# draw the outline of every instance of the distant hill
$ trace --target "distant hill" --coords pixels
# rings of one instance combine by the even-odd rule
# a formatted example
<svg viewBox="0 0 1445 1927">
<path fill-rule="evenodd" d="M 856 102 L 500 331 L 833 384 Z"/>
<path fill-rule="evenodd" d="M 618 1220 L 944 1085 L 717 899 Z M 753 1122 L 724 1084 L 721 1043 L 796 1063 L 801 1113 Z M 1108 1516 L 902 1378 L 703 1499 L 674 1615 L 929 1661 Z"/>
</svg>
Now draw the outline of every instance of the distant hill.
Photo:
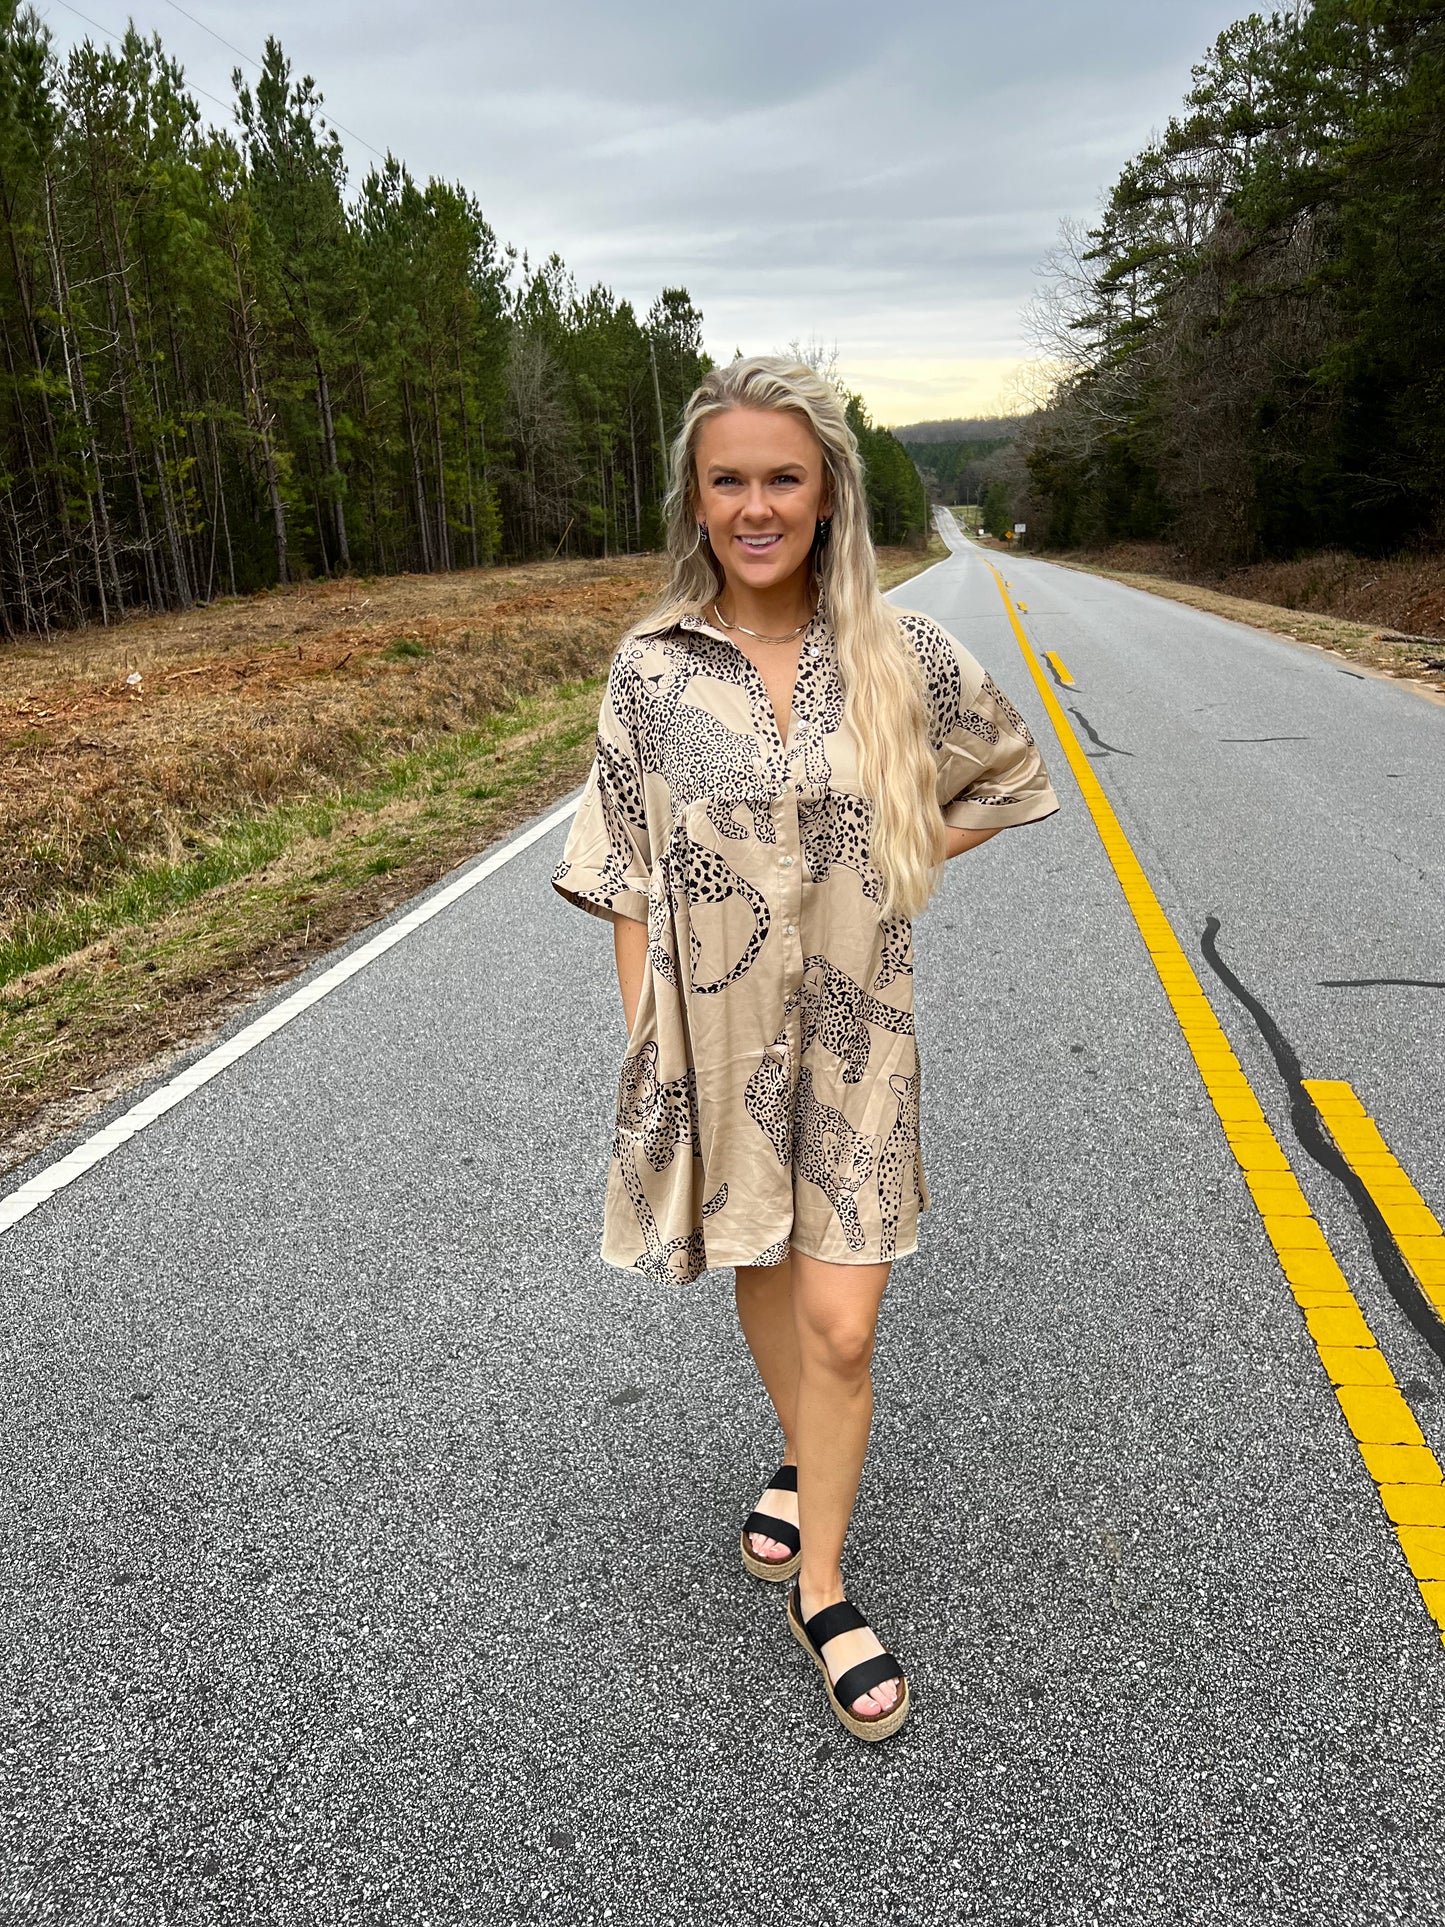
<svg viewBox="0 0 1445 1927">
<path fill-rule="evenodd" d="M 923 422 L 894 428 L 891 432 L 903 444 L 950 443 L 954 444 L 987 441 L 1002 441 L 1014 439 L 1023 424 L 1020 417 L 996 417 Z"/>
<path fill-rule="evenodd" d="M 985 418 L 916 424 L 891 431 L 919 471 L 930 499 L 948 504 L 982 504 L 989 485 L 1000 478 L 1000 465 L 1007 466 L 1010 452 L 1022 424 L 1017 418 Z"/>
</svg>

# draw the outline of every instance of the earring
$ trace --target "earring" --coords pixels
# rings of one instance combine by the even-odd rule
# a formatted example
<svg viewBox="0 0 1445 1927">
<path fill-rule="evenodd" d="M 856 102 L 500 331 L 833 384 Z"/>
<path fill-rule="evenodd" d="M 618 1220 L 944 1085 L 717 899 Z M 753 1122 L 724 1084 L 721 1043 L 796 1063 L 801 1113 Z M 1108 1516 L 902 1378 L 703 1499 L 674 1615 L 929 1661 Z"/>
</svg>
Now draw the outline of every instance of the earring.
<svg viewBox="0 0 1445 1927">
<path fill-rule="evenodd" d="M 816 524 L 815 539 L 819 547 L 826 545 L 831 536 L 831 517 L 819 519 Z"/>
</svg>

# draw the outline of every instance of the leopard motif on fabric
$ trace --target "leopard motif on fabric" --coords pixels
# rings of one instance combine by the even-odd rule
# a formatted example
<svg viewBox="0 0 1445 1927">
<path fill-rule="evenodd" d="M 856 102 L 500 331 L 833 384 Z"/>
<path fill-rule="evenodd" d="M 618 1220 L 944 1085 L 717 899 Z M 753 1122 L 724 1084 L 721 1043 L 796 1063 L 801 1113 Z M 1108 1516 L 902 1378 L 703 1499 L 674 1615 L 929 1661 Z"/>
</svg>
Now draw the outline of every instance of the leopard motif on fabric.
<svg viewBox="0 0 1445 1927">
<path fill-rule="evenodd" d="M 916 1201 L 921 1204 L 923 1195 L 918 1183 L 917 1152 L 921 1066 L 909 1077 L 893 1073 L 888 1081 L 898 1106 L 897 1119 L 885 1142 L 879 1163 L 879 1194 L 882 1224 L 882 1258 L 891 1258 L 896 1254 L 897 1236 L 906 1177 L 912 1185 Z"/>
<path fill-rule="evenodd" d="M 805 959 L 803 987 L 803 1048 L 805 1056 L 816 1039 L 843 1063 L 843 1082 L 853 1084 L 860 1082 L 867 1068 L 872 1046 L 871 1025 L 896 1035 L 914 1035 L 914 1017 L 874 997 L 819 953 Z"/>
<path fill-rule="evenodd" d="M 797 1092 L 795 1168 L 798 1176 L 818 1186 L 824 1192 L 838 1220 L 849 1249 L 858 1250 L 865 1241 L 856 1201 L 857 1195 L 866 1185 L 873 1171 L 878 1141 L 857 1131 L 840 1110 L 816 1098 L 811 1071 L 806 1066 L 800 1071 Z"/>
</svg>

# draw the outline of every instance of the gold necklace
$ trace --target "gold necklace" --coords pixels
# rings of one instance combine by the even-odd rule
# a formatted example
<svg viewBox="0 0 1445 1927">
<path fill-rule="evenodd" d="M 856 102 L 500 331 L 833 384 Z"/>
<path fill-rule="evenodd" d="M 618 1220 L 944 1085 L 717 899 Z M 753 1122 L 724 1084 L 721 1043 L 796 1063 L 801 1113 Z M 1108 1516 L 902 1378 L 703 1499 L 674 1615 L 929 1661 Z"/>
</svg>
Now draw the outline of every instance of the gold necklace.
<svg viewBox="0 0 1445 1927">
<path fill-rule="evenodd" d="M 812 614 L 792 630 L 783 635 L 768 635 L 754 631 L 740 624 L 730 623 L 721 617 L 719 606 L 714 602 L 713 612 L 721 628 L 747 635 L 751 638 L 768 642 L 785 642 L 802 633 L 815 618 Z"/>
</svg>

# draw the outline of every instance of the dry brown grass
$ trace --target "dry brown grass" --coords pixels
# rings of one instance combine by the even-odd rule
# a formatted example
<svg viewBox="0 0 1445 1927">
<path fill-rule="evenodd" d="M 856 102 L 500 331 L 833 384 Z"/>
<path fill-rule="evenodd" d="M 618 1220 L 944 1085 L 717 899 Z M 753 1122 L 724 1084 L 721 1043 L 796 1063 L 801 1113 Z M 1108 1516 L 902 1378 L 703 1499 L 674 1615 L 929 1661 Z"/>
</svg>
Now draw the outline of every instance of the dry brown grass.
<svg viewBox="0 0 1445 1927">
<path fill-rule="evenodd" d="M 1127 543 L 1100 550 L 1079 552 L 1067 558 L 1115 570 L 1162 576 L 1247 600 L 1342 618 L 1389 632 L 1401 638 L 1445 646 L 1445 556 L 1425 554 L 1405 555 L 1379 560 L 1337 551 L 1322 551 L 1291 560 L 1263 562 L 1216 573 L 1191 569 L 1183 553 L 1163 543 Z"/>
<path fill-rule="evenodd" d="M 512 570 L 327 582 L 104 629 L 92 629 L 0 651 L 0 840 L 8 855 L 0 891 L 0 937 L 21 918 L 75 893 L 91 893 L 146 860 L 182 861 L 225 819 L 356 780 L 396 754 L 476 723 L 543 687 L 600 673 L 622 629 L 657 593 L 661 560 L 646 555 L 607 562 L 543 564 Z M 889 587 L 937 558 L 887 549 L 880 554 L 880 579 Z"/>
<path fill-rule="evenodd" d="M 0 835 L 9 857 L 0 896 L 0 930 L 70 894 L 92 892 L 146 860 L 180 861 L 226 819 L 357 779 L 400 752 L 477 722 L 544 686 L 599 673 L 626 622 L 654 596 L 661 571 L 656 557 L 600 563 L 569 563 L 498 572 L 314 584 L 180 616 L 161 616 L 0 652 Z"/>
<path fill-rule="evenodd" d="M 927 545 L 920 549 L 897 547 L 883 547 L 878 550 L 878 571 L 880 587 L 885 591 L 897 586 L 924 570 L 947 558 L 949 551 L 941 538 L 930 529 Z"/>
<path fill-rule="evenodd" d="M 599 684 L 593 680 L 523 702 L 489 741 L 457 750 L 398 795 L 364 797 L 313 828 L 295 824 L 276 857 L 162 915 L 128 925 L 0 988 L 0 1172 L 9 1168 L 140 1081 L 169 1057 L 208 1037 L 229 1014 L 429 884 L 581 782 L 592 757 Z"/>
</svg>

